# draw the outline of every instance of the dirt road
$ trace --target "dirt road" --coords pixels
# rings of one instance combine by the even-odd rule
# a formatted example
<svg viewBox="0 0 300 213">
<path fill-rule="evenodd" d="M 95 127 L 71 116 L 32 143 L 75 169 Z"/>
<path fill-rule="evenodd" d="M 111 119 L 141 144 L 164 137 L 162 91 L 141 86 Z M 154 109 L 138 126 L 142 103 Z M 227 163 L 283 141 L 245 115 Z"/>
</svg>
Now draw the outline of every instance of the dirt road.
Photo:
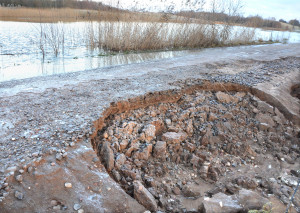
<svg viewBox="0 0 300 213">
<path fill-rule="evenodd" d="M 300 83 L 300 44 L 235 47 L 208 49 L 182 57 L 142 63 L 54 76 L 42 77 L 0 83 L 0 190 L 0 207 L 5 212 L 42 212 L 62 211 L 71 212 L 82 210 L 89 212 L 143 212 L 145 208 L 123 190 L 108 174 L 92 147 L 91 136 L 96 134 L 99 127 L 98 119 L 103 116 L 103 112 L 114 103 L 150 93 L 156 94 L 158 98 L 148 104 L 158 103 L 177 93 L 181 96 L 190 86 L 204 85 L 209 82 L 210 90 L 215 92 L 232 88 L 233 93 L 239 90 L 249 93 L 276 108 L 284 115 L 286 119 L 292 121 L 293 137 L 297 137 L 300 121 L 299 99 L 290 95 L 292 87 Z M 169 91 L 166 96 L 158 96 L 158 91 Z M 295 151 L 296 160 L 299 164 L 299 152 Z M 226 87 L 228 83 L 240 86 Z M 200 86 L 200 90 L 206 89 Z"/>
</svg>

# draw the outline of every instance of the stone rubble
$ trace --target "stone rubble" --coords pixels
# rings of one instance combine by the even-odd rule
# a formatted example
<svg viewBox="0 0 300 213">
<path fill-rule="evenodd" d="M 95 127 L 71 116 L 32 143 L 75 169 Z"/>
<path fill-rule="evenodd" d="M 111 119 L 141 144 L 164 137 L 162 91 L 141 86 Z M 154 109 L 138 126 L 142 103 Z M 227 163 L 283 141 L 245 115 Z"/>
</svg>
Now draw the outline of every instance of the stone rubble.
<svg viewBox="0 0 300 213">
<path fill-rule="evenodd" d="M 268 156 L 269 160 L 288 159 L 291 164 L 299 158 L 299 128 L 284 118 L 277 108 L 275 108 L 246 92 L 215 92 L 203 91 L 183 96 L 177 103 L 163 103 L 114 115 L 107 120 L 105 128 L 99 136 L 99 148 L 100 158 L 111 175 L 125 190 L 147 209 L 152 211 L 157 210 L 175 212 L 185 212 L 188 207 L 183 202 L 188 199 L 196 200 L 210 195 L 211 199 L 196 203 L 198 209 L 202 208 L 202 212 L 238 212 L 242 210 L 259 209 L 268 202 L 267 194 L 274 193 L 283 203 L 288 201 L 289 193 L 285 194 L 275 189 L 283 184 L 291 192 L 292 188 L 291 181 L 283 176 L 280 182 L 270 183 L 263 173 L 254 175 L 244 175 L 239 171 L 244 170 L 248 172 L 246 167 L 258 168 L 264 166 L 264 157 Z M 196 188 L 202 184 L 198 181 L 204 181 L 208 184 L 215 184 L 215 189 L 211 186 L 205 191 Z M 272 166 L 271 171 L 267 176 L 278 173 Z M 277 150 L 284 150 L 285 155 L 279 156 Z M 231 173 L 235 175 L 227 177 Z M 265 194 L 265 198 L 260 195 Z"/>
</svg>

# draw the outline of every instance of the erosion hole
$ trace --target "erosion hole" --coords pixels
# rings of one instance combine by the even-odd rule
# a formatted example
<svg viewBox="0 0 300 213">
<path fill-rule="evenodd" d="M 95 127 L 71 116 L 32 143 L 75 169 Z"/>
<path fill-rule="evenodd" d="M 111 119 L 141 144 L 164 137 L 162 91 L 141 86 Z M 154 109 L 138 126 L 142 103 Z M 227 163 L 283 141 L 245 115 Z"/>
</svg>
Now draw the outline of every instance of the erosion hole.
<svg viewBox="0 0 300 213">
<path fill-rule="evenodd" d="M 259 174 L 249 170 L 247 165 L 259 165 L 263 168 L 270 168 L 269 164 L 283 158 L 295 161 L 299 155 L 299 141 L 297 128 L 282 115 L 279 110 L 252 95 L 248 91 L 242 92 L 233 91 L 227 92 L 199 91 L 195 90 L 185 95 L 169 94 L 168 101 L 161 99 L 163 103 L 159 103 L 159 98 L 152 94 L 150 99 L 158 103 L 148 106 L 139 103 L 129 111 L 129 102 L 125 102 L 117 107 L 122 110 L 112 107 L 106 111 L 109 116 L 102 118 L 102 125 L 92 142 L 108 172 L 121 187 L 130 195 L 134 197 L 149 210 L 159 210 L 171 212 L 201 211 L 204 196 L 211 196 L 221 191 L 230 194 L 235 194 L 240 188 L 255 189 L 260 186 L 257 178 L 269 178 L 271 174 L 278 173 L 277 168 L 273 168 L 272 172 L 261 169 Z M 271 156 L 269 160 L 264 159 L 265 156 Z M 267 188 L 261 188 L 269 193 Z"/>
<path fill-rule="evenodd" d="M 300 84 L 295 84 L 297 85 L 293 85 L 291 88 L 291 94 L 292 96 L 297 98 L 300 99 Z"/>
</svg>

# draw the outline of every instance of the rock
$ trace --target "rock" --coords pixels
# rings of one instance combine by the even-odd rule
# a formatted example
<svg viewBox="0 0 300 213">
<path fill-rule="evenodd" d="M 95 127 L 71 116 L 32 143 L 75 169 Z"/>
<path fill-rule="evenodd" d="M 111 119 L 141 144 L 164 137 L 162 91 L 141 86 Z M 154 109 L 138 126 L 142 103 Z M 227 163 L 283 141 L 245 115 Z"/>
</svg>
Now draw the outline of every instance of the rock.
<svg viewBox="0 0 300 213">
<path fill-rule="evenodd" d="M 84 210 L 83 209 L 79 209 L 78 212 L 79 213 L 84 213 Z"/>
<path fill-rule="evenodd" d="M 287 185 L 292 187 L 296 187 L 298 183 L 298 178 L 290 175 L 284 175 L 282 176 L 281 177 L 281 181 Z"/>
<path fill-rule="evenodd" d="M 263 197 L 259 194 L 250 190 L 243 189 L 241 190 L 240 190 L 237 196 L 237 198 L 239 203 L 244 209 L 246 211 L 254 209 L 258 209 L 256 210 L 262 209 L 263 205 L 269 202 L 268 199 L 267 199 Z"/>
<path fill-rule="evenodd" d="M 211 198 L 204 198 L 204 200 L 202 204 L 202 212 L 207 213 L 235 213 L 240 212 L 243 208 L 239 205 L 237 201 L 232 198 L 232 197 L 227 195 L 223 193 L 217 193 Z"/>
<path fill-rule="evenodd" d="M 186 185 L 184 186 L 182 191 L 184 196 L 187 197 L 197 197 L 201 195 L 199 190 L 198 190 L 192 185 Z"/>
<path fill-rule="evenodd" d="M 154 157 L 159 158 L 161 159 L 166 157 L 166 142 L 162 141 L 158 141 L 155 145 L 154 150 Z"/>
<path fill-rule="evenodd" d="M 57 210 L 55 211 L 60 210 L 61 210 L 61 205 L 55 205 L 57 206 L 53 206 L 53 210 Z"/>
<path fill-rule="evenodd" d="M 207 113 L 205 112 L 203 112 L 199 114 L 201 122 L 203 123 L 204 122 L 207 120 Z"/>
<path fill-rule="evenodd" d="M 146 145 L 142 151 L 137 152 L 133 155 L 133 159 L 146 160 L 148 160 L 149 156 L 150 157 L 152 150 L 152 144 L 147 144 L 149 145 Z"/>
<path fill-rule="evenodd" d="M 55 200 L 51 200 L 50 204 L 52 205 L 50 206 L 55 206 L 59 203 Z"/>
<path fill-rule="evenodd" d="M 148 124 L 144 130 L 145 136 L 145 140 L 147 141 L 151 141 L 155 136 L 156 131 L 156 127 L 154 125 L 150 124 L 149 126 Z"/>
<path fill-rule="evenodd" d="M 218 119 L 217 115 L 213 113 L 211 113 L 210 112 L 208 121 L 214 121 Z"/>
<path fill-rule="evenodd" d="M 257 157 L 256 156 L 256 152 L 254 151 L 253 150 L 250 145 L 245 145 L 244 147 L 243 145 L 244 151 L 243 155 L 246 156 L 250 157 L 251 156 Z"/>
<path fill-rule="evenodd" d="M 163 134 L 162 133 L 165 129 L 164 122 L 158 119 L 156 119 L 152 121 L 151 124 L 152 125 L 156 126 L 155 127 L 155 136 L 159 135 Z"/>
<path fill-rule="evenodd" d="M 172 190 L 175 195 L 180 195 L 181 194 L 181 190 L 177 187 L 174 187 L 173 190 Z"/>
<path fill-rule="evenodd" d="M 245 95 L 246 97 L 246 93 L 244 92 L 238 92 L 235 94 L 235 98 L 236 97 L 240 99 L 244 98 Z"/>
<path fill-rule="evenodd" d="M 274 109 L 273 106 L 272 106 L 267 103 L 263 101 L 260 101 L 258 98 L 257 105 L 257 109 L 262 112 L 264 113 L 268 113 L 272 114 L 274 113 Z"/>
<path fill-rule="evenodd" d="M 57 153 L 56 156 L 56 160 L 61 161 L 63 157 L 61 153 Z"/>
<path fill-rule="evenodd" d="M 128 157 L 131 157 L 132 152 L 138 150 L 139 148 L 139 144 L 140 146 L 139 142 L 135 143 L 131 143 L 131 144 L 130 148 L 126 151 L 125 155 Z"/>
<path fill-rule="evenodd" d="M 121 179 L 122 178 L 120 174 L 117 170 L 113 169 L 112 172 L 113 177 L 117 180 L 115 181 L 118 181 L 118 183 Z"/>
<path fill-rule="evenodd" d="M 260 131 L 267 131 L 272 127 L 268 124 L 264 123 L 259 123 L 259 126 L 258 127 Z"/>
<path fill-rule="evenodd" d="M 231 194 L 236 194 L 239 190 L 240 188 L 236 185 L 235 185 L 230 182 L 228 183 L 225 184 L 225 185 L 227 192 L 229 192 Z"/>
<path fill-rule="evenodd" d="M 258 183 L 254 180 L 250 179 L 252 178 L 246 177 L 241 176 L 241 177 L 236 178 L 236 180 L 235 180 L 238 185 L 244 187 L 242 188 L 252 189 L 256 189 L 258 185 Z"/>
<path fill-rule="evenodd" d="M 6 173 L 14 173 L 17 169 L 17 167 L 15 166 L 11 166 L 13 167 L 9 167 L 6 169 Z"/>
<path fill-rule="evenodd" d="M 200 160 L 200 158 L 193 154 L 191 159 L 190 162 L 193 166 L 195 169 L 197 167 Z"/>
<path fill-rule="evenodd" d="M 294 169 L 290 170 L 291 174 L 297 177 L 300 177 L 300 170 L 296 171 L 298 170 L 292 170 Z"/>
<path fill-rule="evenodd" d="M 128 144 L 128 140 L 122 140 L 120 144 L 119 143 L 120 149 L 121 151 L 125 149 L 126 149 L 126 148 Z"/>
<path fill-rule="evenodd" d="M 146 185 L 150 187 L 156 187 L 156 183 L 152 177 L 146 177 L 145 180 Z"/>
<path fill-rule="evenodd" d="M 201 145 L 205 146 L 209 144 L 210 142 L 211 144 L 211 140 L 213 136 L 212 135 L 211 131 L 209 129 L 209 132 L 208 130 L 202 138 L 201 141 Z"/>
<path fill-rule="evenodd" d="M 114 167 L 114 155 L 113 150 L 110 148 L 110 144 L 107 142 L 106 141 L 103 145 L 103 160 L 104 160 L 107 171 L 110 172 Z"/>
<path fill-rule="evenodd" d="M 140 176 L 132 170 L 124 169 L 122 168 L 121 170 L 124 176 L 125 175 L 126 177 L 130 177 L 133 181 L 134 180 L 140 179 Z"/>
<path fill-rule="evenodd" d="M 234 118 L 234 115 L 232 113 L 228 112 L 227 112 L 221 117 L 229 120 Z"/>
<path fill-rule="evenodd" d="M 205 101 L 206 97 L 204 94 L 197 94 L 197 96 L 195 102 L 197 104 L 201 103 Z"/>
<path fill-rule="evenodd" d="M 190 152 L 194 152 L 197 147 L 195 146 L 197 145 L 187 142 L 186 141 L 184 148 Z"/>
<path fill-rule="evenodd" d="M 124 129 L 127 134 L 130 135 L 132 134 L 134 128 L 137 124 L 138 123 L 132 121 L 128 123 Z"/>
<path fill-rule="evenodd" d="M 152 194 L 142 185 L 140 181 L 134 181 L 134 198 L 142 205 L 147 209 L 151 211 L 156 211 L 157 207 L 157 204 Z"/>
<path fill-rule="evenodd" d="M 187 138 L 187 134 L 183 132 L 177 132 L 179 133 L 173 132 L 167 132 L 162 135 L 162 140 L 167 142 L 169 144 L 174 144 L 179 143 L 183 141 Z"/>
<path fill-rule="evenodd" d="M 120 169 L 123 164 L 124 164 L 126 160 L 126 156 L 123 154 L 121 154 L 117 156 L 115 163 L 115 167 L 118 169 Z"/>
<path fill-rule="evenodd" d="M 286 121 L 285 117 L 276 107 L 275 110 L 274 109 L 276 115 L 281 121 L 283 123 L 287 122 Z"/>
<path fill-rule="evenodd" d="M 72 183 L 67 182 L 64 184 L 66 188 L 72 188 Z"/>
<path fill-rule="evenodd" d="M 210 164 L 209 162 L 204 162 L 202 166 L 200 167 L 199 171 L 200 177 L 203 177 L 201 178 L 206 179 L 208 174 L 208 171 Z"/>
<path fill-rule="evenodd" d="M 275 125 L 274 121 L 273 121 L 272 117 L 266 114 L 265 114 L 260 113 L 256 115 L 255 119 L 259 121 L 261 123 L 265 123 L 263 124 L 267 125 L 271 127 L 274 127 Z"/>
<path fill-rule="evenodd" d="M 16 179 L 18 182 L 22 182 L 23 178 L 23 176 L 22 175 L 18 175 L 17 177 L 16 175 Z"/>
<path fill-rule="evenodd" d="M 80 209 L 81 207 L 81 205 L 76 203 L 75 205 L 74 203 L 73 209 L 76 211 Z"/>
<path fill-rule="evenodd" d="M 216 96 L 219 102 L 224 103 L 229 103 L 231 102 L 236 103 L 240 100 L 238 98 L 227 94 L 223 92 L 220 91 L 216 93 Z"/>
<path fill-rule="evenodd" d="M 214 167 L 212 166 L 208 168 L 208 172 L 207 177 L 212 180 L 217 181 L 219 178 L 219 172 L 217 172 L 221 170 L 217 167 Z"/>
<path fill-rule="evenodd" d="M 194 132 L 194 129 L 193 122 L 190 118 L 190 120 L 188 120 L 187 124 L 188 123 L 186 127 L 186 131 L 189 136 L 192 136 Z"/>
<path fill-rule="evenodd" d="M 36 153 L 32 153 L 32 157 L 38 157 L 39 153 L 40 152 L 34 152 Z"/>
<path fill-rule="evenodd" d="M 23 200 L 24 196 L 23 193 L 19 192 L 20 191 L 15 191 L 15 195 L 14 196 L 19 200 Z"/>
</svg>

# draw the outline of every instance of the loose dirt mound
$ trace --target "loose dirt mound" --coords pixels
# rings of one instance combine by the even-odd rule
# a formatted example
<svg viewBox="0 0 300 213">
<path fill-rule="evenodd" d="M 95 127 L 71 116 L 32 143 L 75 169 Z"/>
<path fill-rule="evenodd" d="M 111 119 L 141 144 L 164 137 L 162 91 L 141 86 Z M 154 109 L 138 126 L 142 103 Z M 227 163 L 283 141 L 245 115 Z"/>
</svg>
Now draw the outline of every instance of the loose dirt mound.
<svg viewBox="0 0 300 213">
<path fill-rule="evenodd" d="M 170 212 L 193 212 L 202 211 L 209 212 L 216 208 L 221 208 L 220 211 L 237 212 L 260 208 L 271 199 L 270 193 L 275 195 L 272 209 L 281 208 L 274 200 L 278 198 L 286 205 L 297 181 L 297 175 L 296 168 L 299 168 L 299 129 L 289 121 L 275 108 L 246 92 L 219 92 L 199 91 L 191 94 L 182 96 L 178 101 L 157 104 L 147 107 L 110 115 L 104 122 L 104 127 L 98 131 L 98 136 L 94 142 L 98 149 L 100 157 L 110 175 L 122 186 L 124 190 L 148 209 L 153 211 L 158 210 Z M 300 196 L 298 193 L 294 202 L 296 209 L 300 207 Z M 245 204 L 245 200 L 258 200 L 255 205 Z M 259 194 L 252 192 L 257 190 Z M 247 199 L 243 195 L 247 194 Z M 218 201 L 216 206 L 214 201 Z"/>
</svg>

